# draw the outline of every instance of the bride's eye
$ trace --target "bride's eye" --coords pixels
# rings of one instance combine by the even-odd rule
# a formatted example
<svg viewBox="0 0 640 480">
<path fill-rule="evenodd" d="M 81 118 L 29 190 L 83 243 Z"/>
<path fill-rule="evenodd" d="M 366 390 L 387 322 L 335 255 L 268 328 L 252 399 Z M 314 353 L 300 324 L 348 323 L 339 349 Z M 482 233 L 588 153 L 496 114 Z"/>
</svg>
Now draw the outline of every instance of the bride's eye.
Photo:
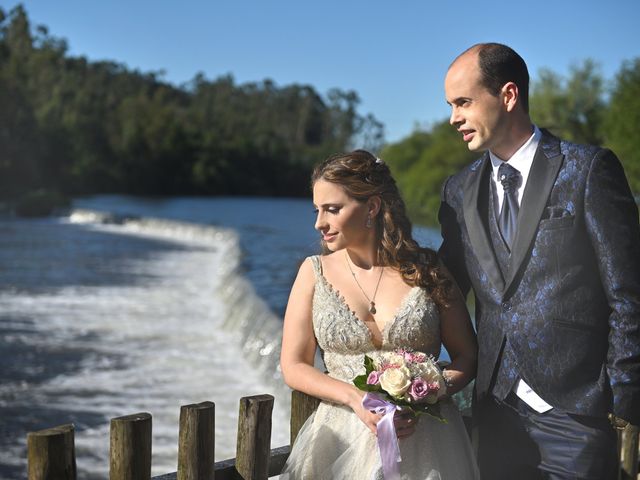
<svg viewBox="0 0 640 480">
<path fill-rule="evenodd" d="M 331 206 L 326 208 L 327 212 L 332 213 L 330 214 L 335 214 L 339 213 L 340 209 L 339 207 Z"/>
</svg>

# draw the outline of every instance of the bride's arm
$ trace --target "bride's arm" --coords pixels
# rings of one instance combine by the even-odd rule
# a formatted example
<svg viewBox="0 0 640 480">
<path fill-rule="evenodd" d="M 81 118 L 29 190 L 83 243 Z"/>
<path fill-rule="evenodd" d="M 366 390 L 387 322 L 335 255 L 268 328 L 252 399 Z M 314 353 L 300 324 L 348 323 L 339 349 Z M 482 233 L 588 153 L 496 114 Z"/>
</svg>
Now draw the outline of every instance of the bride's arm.
<svg viewBox="0 0 640 480">
<path fill-rule="evenodd" d="M 451 395 L 462 389 L 475 377 L 477 362 L 477 344 L 476 335 L 471 323 L 468 311 L 462 295 L 454 280 L 450 277 L 453 284 L 453 294 L 448 307 L 440 312 L 442 341 L 450 356 L 452 362 L 447 368 L 445 374 L 448 383 L 447 394 Z"/>
<path fill-rule="evenodd" d="M 377 420 L 381 417 L 364 409 L 361 403 L 364 393 L 353 385 L 330 377 L 321 372 L 313 366 L 316 347 L 317 345 L 312 325 L 312 300 L 315 282 L 315 277 L 311 260 L 307 259 L 301 266 L 291 291 L 284 319 L 283 337 L 280 361 L 281 367 L 285 382 L 292 388 L 313 396 L 350 407 L 367 426 L 371 430 L 375 433 Z"/>
</svg>

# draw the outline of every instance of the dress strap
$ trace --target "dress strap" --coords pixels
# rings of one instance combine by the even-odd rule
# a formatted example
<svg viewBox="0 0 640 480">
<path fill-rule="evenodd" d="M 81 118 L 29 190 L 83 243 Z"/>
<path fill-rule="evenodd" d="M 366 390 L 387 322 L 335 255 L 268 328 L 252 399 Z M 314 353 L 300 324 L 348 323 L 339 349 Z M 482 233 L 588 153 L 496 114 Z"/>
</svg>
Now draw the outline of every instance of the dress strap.
<svg viewBox="0 0 640 480">
<path fill-rule="evenodd" d="M 317 281 L 322 275 L 322 264 L 320 255 L 314 255 L 310 257 L 311 259 L 314 270 L 315 275 Z"/>
</svg>

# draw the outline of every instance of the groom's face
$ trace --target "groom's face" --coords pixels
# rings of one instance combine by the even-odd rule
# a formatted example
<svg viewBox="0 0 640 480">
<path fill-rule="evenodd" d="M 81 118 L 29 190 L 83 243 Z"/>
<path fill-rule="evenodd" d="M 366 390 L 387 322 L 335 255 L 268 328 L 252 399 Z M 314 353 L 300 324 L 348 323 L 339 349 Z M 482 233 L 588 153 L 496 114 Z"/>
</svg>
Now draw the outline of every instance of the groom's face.
<svg viewBox="0 0 640 480">
<path fill-rule="evenodd" d="M 469 53 L 459 58 L 450 68 L 445 79 L 445 93 L 447 102 L 451 108 L 450 122 L 462 135 L 463 141 L 467 143 L 469 150 L 476 151 L 491 150 L 496 153 L 508 130 L 501 95 L 493 95 L 481 82 L 481 74 L 478 64 L 477 54 Z"/>
</svg>

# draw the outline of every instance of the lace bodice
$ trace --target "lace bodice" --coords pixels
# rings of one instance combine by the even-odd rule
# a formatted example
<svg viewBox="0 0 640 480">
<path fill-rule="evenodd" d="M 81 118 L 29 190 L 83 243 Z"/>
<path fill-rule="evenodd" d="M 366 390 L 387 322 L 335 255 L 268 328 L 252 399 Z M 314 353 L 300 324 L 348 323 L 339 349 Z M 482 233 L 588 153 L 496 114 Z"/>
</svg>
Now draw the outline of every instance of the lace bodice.
<svg viewBox="0 0 640 480">
<path fill-rule="evenodd" d="M 320 256 L 312 256 L 312 261 L 316 278 L 312 311 L 314 332 L 323 356 L 324 362 L 330 376 L 349 382 L 356 376 L 364 373 L 364 354 L 374 357 L 381 351 L 374 346 L 370 330 L 348 307 L 343 298 L 329 283 L 323 275 Z M 405 297 L 399 306 L 394 317 L 387 321 L 382 331 L 382 350 L 391 350 L 402 347 L 417 350 L 438 357 L 441 345 L 440 334 L 440 321 L 437 307 L 425 290 L 415 286 Z"/>
</svg>

